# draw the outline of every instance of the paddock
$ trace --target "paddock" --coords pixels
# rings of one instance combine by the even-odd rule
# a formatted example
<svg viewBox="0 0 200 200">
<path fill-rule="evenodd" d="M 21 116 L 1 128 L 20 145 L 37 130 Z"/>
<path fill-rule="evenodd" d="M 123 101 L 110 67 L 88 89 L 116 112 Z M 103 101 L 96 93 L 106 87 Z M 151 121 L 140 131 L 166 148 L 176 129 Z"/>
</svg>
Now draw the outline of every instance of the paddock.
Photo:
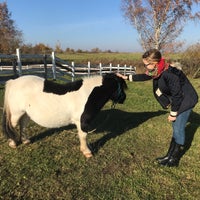
<svg viewBox="0 0 200 200">
<path fill-rule="evenodd" d="M 114 73 L 119 72 L 123 74 L 136 74 L 136 67 L 129 65 L 131 66 L 125 65 L 127 64 L 121 65 L 120 64 L 114 65 L 111 63 L 107 66 L 101 62 L 97 65 L 95 65 L 91 62 L 84 63 L 77 65 L 74 61 L 70 62 L 62 59 L 57 56 L 54 51 L 50 54 L 21 54 L 20 49 L 16 49 L 16 54 L 8 55 L 4 54 L 0 54 L 0 70 L 1 74 L 0 79 L 0 83 L 5 83 L 5 81 L 11 78 L 15 78 L 24 75 L 35 75 L 46 78 L 55 80 L 68 81 L 73 81 L 80 77 L 85 76 L 102 75 L 108 73 Z"/>
<path fill-rule="evenodd" d="M 0 199 L 100 199 L 104 200 L 111 199 L 198 199 L 200 195 L 199 185 L 200 181 L 199 157 L 200 131 L 199 124 L 200 118 L 199 114 L 200 106 L 199 102 L 192 113 L 191 119 L 186 128 L 189 138 L 193 138 L 191 146 L 182 159 L 180 167 L 171 169 L 167 169 L 159 167 L 155 164 L 154 159 L 164 153 L 171 137 L 171 125 L 166 121 L 168 114 L 162 110 L 155 100 L 152 94 L 152 82 L 146 82 L 144 83 L 128 83 L 127 98 L 124 104 L 117 104 L 115 109 L 111 109 L 112 101 L 107 103 L 91 125 L 91 130 L 95 131 L 88 133 L 88 145 L 94 149 L 94 156 L 89 159 L 85 158 L 79 151 L 79 141 L 77 137 L 77 131 L 75 126 L 70 125 L 64 128 L 52 129 L 43 128 L 33 123 L 29 124 L 27 133 L 33 142 L 30 146 L 21 145 L 16 149 L 10 149 L 5 139 L 2 135 L 2 129 L 0 125 L 0 146 L 1 150 L 0 157 Z M 199 79 L 190 79 L 200 95 Z M 0 105 L 2 108 L 3 96 L 4 92 L 2 87 L 0 90 Z M 2 119 L 2 115 L 0 115 L 0 122 Z"/>
</svg>

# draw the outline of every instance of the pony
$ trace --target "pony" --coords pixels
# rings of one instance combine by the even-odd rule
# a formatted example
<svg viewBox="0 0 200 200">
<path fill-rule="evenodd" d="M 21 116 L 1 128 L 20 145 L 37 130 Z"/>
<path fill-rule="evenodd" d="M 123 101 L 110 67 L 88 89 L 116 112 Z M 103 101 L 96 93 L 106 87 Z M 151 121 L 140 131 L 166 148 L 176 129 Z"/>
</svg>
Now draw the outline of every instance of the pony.
<svg viewBox="0 0 200 200">
<path fill-rule="evenodd" d="M 117 103 L 123 104 L 126 98 L 125 90 L 127 86 L 126 82 L 120 77 L 113 73 L 109 73 L 102 76 L 98 75 L 89 77 L 85 77 L 77 81 L 61 84 L 33 75 L 25 75 L 13 80 L 6 81 L 4 100 L 3 115 L 3 120 L 2 125 L 3 129 L 3 133 L 8 140 L 10 147 L 15 148 L 21 143 L 28 144 L 32 141 L 25 135 L 25 129 L 30 119 L 41 126 L 48 128 L 58 128 L 66 126 L 70 124 L 75 124 L 77 128 L 80 144 L 80 150 L 85 157 L 91 157 L 92 153 L 87 144 L 86 137 L 89 130 L 89 126 L 92 120 L 106 103 L 111 99 L 115 105 Z M 19 134 L 17 134 L 16 127 L 19 124 Z"/>
</svg>

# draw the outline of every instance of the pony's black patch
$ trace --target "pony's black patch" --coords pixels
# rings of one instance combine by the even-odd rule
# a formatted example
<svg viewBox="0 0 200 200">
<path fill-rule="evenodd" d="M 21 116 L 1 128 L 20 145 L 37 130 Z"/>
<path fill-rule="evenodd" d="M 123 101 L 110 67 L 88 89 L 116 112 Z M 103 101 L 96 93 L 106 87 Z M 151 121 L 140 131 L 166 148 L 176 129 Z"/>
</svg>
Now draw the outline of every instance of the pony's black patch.
<svg viewBox="0 0 200 200">
<path fill-rule="evenodd" d="M 70 82 L 65 84 L 60 84 L 52 81 L 46 80 L 44 81 L 44 85 L 43 92 L 50 93 L 58 94 L 59 95 L 63 95 L 67 93 L 68 92 L 76 91 L 82 86 L 83 82 L 83 80 L 81 79 L 79 80 L 74 82 Z"/>
<path fill-rule="evenodd" d="M 81 116 L 81 128 L 84 132 L 88 132 L 90 123 L 105 104 L 110 98 L 115 104 L 117 103 L 121 103 L 121 104 L 125 101 L 126 97 L 126 95 L 124 91 L 127 87 L 125 80 L 119 77 L 114 74 L 110 73 L 103 76 L 102 85 L 94 88 L 90 94 L 86 103 L 85 106 L 84 110 Z"/>
</svg>

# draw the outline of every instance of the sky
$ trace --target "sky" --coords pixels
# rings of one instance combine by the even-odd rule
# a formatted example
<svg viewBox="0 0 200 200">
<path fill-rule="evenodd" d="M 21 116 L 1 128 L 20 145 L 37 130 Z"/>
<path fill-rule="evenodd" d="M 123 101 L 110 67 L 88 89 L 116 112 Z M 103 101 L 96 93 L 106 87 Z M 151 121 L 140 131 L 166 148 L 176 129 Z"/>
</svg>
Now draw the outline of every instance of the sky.
<svg viewBox="0 0 200 200">
<path fill-rule="evenodd" d="M 25 43 L 34 45 L 40 43 L 47 45 L 55 49 L 55 44 L 60 44 L 63 51 L 67 48 L 86 50 L 90 50 L 94 48 L 98 48 L 102 50 L 109 50 L 123 52 L 141 52 L 143 51 L 140 44 L 139 44 L 137 32 L 124 17 L 121 8 L 121 0 L 50 0 L 6 0 L 9 11 L 11 12 L 11 17 L 15 22 L 17 29 L 22 31 L 24 40 Z M 185 46 L 199 42 L 200 42 L 200 23 L 196 24 L 194 22 L 186 24 L 183 32 L 178 39 L 185 41 Z M 0 2 L 4 2 L 5 0 L 0 0 Z"/>
</svg>

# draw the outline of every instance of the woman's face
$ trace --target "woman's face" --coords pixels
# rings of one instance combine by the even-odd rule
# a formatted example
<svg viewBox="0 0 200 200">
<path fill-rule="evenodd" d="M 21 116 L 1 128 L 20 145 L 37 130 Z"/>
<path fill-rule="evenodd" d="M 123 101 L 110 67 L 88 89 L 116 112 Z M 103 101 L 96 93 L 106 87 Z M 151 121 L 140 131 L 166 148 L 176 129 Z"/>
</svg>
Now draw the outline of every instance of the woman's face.
<svg viewBox="0 0 200 200">
<path fill-rule="evenodd" d="M 149 77 L 150 76 L 155 76 L 157 73 L 157 62 L 149 62 L 145 59 L 143 59 L 144 67 L 147 69 Z"/>
<path fill-rule="evenodd" d="M 149 71 L 154 71 L 154 70 L 156 67 L 157 62 L 150 62 L 152 63 L 149 62 L 145 59 L 143 59 L 143 61 L 145 68 Z"/>
</svg>

